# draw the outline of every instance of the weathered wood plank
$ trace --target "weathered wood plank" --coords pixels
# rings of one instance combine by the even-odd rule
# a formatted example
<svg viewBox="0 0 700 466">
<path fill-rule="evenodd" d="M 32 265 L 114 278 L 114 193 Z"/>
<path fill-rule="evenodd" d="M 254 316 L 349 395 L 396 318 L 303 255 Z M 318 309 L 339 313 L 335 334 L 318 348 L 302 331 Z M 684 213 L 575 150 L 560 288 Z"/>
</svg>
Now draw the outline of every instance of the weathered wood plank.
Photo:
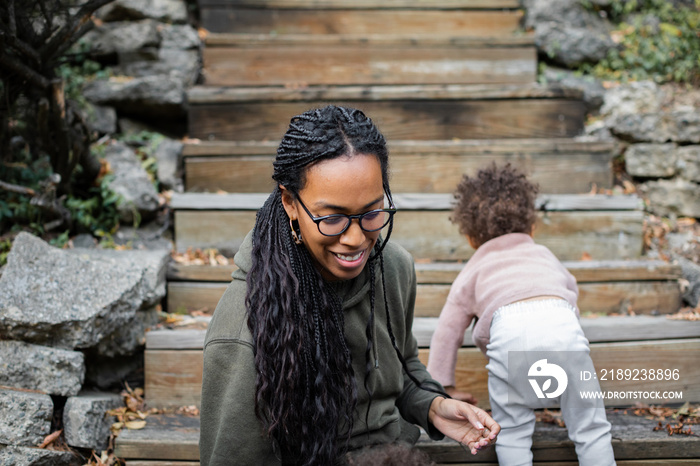
<svg viewBox="0 0 700 466">
<path fill-rule="evenodd" d="M 543 85 L 536 83 L 514 85 L 494 84 L 467 85 L 461 84 L 439 85 L 349 86 L 302 86 L 296 87 L 284 86 L 238 87 L 196 86 L 189 89 L 187 94 L 189 103 L 194 105 L 207 104 L 228 104 L 266 101 L 273 102 L 307 102 L 297 107 L 307 109 L 316 101 L 326 102 L 351 101 L 363 102 L 368 101 L 402 100 L 421 101 L 489 100 L 538 99 L 570 99 L 579 100 L 583 98 L 583 91 L 552 85 Z M 423 138 L 406 137 L 393 139 L 414 140 Z M 281 118 L 287 119 L 300 112 L 295 112 Z M 256 140 L 265 141 L 264 137 Z M 240 138 L 241 141 L 252 140 Z"/>
<path fill-rule="evenodd" d="M 676 313 L 680 308 L 682 299 L 679 284 L 673 281 L 666 281 L 654 282 L 641 282 L 582 283 L 580 283 L 578 305 L 581 313 L 618 313 L 630 311 L 639 314 L 659 313 L 664 314 Z M 418 285 L 415 315 L 422 317 L 438 317 L 449 293 L 450 285 Z"/>
<path fill-rule="evenodd" d="M 636 381 L 612 380 L 601 381 L 601 388 L 605 391 L 614 390 L 683 391 L 683 401 L 700 402 L 700 368 L 697 364 L 697 355 L 700 350 L 700 339 L 607 343 L 591 343 L 591 356 L 597 370 L 616 368 L 666 368 L 679 369 L 680 379 L 676 381 L 648 381 L 641 385 Z M 145 387 L 146 399 L 150 407 L 161 407 L 189 405 L 199 405 L 201 396 L 202 350 L 146 350 L 146 382 Z M 488 401 L 486 358 L 477 348 L 459 348 L 456 375 L 456 386 L 460 389 L 470 392 L 480 401 L 479 406 L 486 406 Z M 634 403 L 630 400 L 605 399 L 606 406 L 626 406 Z M 427 364 L 429 349 L 419 349 L 419 359 Z M 177 459 L 171 456 L 164 459 Z"/>
<path fill-rule="evenodd" d="M 437 140 L 431 141 L 409 140 L 388 140 L 388 146 L 391 157 L 422 155 L 447 155 L 451 156 L 460 155 L 517 155 L 528 156 L 533 158 L 541 154 L 591 153 L 602 154 L 609 154 L 616 150 L 617 144 L 613 142 L 603 141 L 580 141 L 568 138 L 562 139 L 550 138 L 552 139 L 517 139 L 495 140 Z M 273 158 L 279 143 L 274 141 L 208 141 L 194 140 L 184 145 L 182 157 L 213 156 L 242 156 L 261 155 Z"/>
<path fill-rule="evenodd" d="M 683 276 L 679 266 L 664 261 L 656 260 L 640 259 L 642 260 L 563 261 L 564 266 L 572 273 L 579 283 L 590 282 L 631 281 L 658 280 L 677 280 Z M 416 263 L 416 271 L 418 283 L 451 284 L 465 264 L 461 262 L 430 262 L 430 263 Z"/>
<path fill-rule="evenodd" d="M 147 394 L 147 402 L 150 407 L 154 407 L 200 405 L 202 378 L 202 349 L 198 350 L 178 350 L 174 356 L 172 351 L 162 350 L 148 350 L 144 351 L 145 375 L 144 389 Z M 163 459 L 191 459 L 172 456 L 164 456 Z"/>
<path fill-rule="evenodd" d="M 578 134 L 583 126 L 585 111 L 582 101 L 555 99 L 539 100 L 535 99 L 485 100 L 424 101 L 416 100 L 394 101 L 325 101 L 242 103 L 222 105 L 189 105 L 189 133 L 191 137 L 206 139 L 251 140 L 280 139 L 287 129 L 289 118 L 311 108 L 322 107 L 330 103 L 345 105 L 362 109 L 378 125 L 384 136 L 390 139 L 410 139 L 425 140 L 458 138 L 463 139 L 572 137 Z"/>
<path fill-rule="evenodd" d="M 325 34 L 315 35 L 307 34 L 249 33 L 234 32 L 228 33 L 207 34 L 204 40 L 207 49 L 215 49 L 224 48 L 231 53 L 251 47 L 267 50 L 295 46 L 308 48 L 311 53 L 328 46 L 344 47 L 345 53 L 354 53 L 354 48 L 359 47 L 371 52 L 376 49 L 401 48 L 405 47 L 417 50 L 428 49 L 432 50 L 436 47 L 449 49 L 466 48 L 499 48 L 535 46 L 534 35 L 528 33 L 511 36 L 451 36 L 443 34 L 418 35 L 414 34 L 390 34 L 386 33 L 374 34 Z"/>
<path fill-rule="evenodd" d="M 568 153 L 564 154 L 540 154 L 536 156 L 513 154 L 500 156 L 491 154 L 475 155 L 453 154 L 390 156 L 391 182 L 392 192 L 452 193 L 465 173 L 473 173 L 493 161 L 500 164 L 509 163 L 521 170 L 534 182 L 538 184 L 541 192 L 556 194 L 589 192 L 594 184 L 597 188 L 608 188 L 612 187 L 611 153 Z M 237 156 L 233 157 L 188 157 L 184 158 L 185 172 L 185 187 L 187 191 L 197 191 L 260 192 L 271 191 L 275 184 L 271 177 L 273 156 Z"/>
<path fill-rule="evenodd" d="M 632 311 L 637 314 L 659 313 L 666 314 L 677 312 L 681 306 L 681 294 L 678 282 L 672 281 L 647 281 L 639 282 L 580 283 L 578 305 L 581 313 L 605 314 Z M 228 283 L 168 282 L 167 307 L 170 313 L 181 309 L 207 311 L 213 312 Z M 450 284 L 438 284 L 428 285 L 418 284 L 415 311 L 416 317 L 438 317 L 441 311 L 450 289 Z"/>
<path fill-rule="evenodd" d="M 194 445 L 199 437 L 199 418 L 187 418 L 152 414 L 148 419 L 146 428 L 142 430 L 126 431 L 116 439 L 116 452 L 119 457 L 127 459 L 127 466 L 193 466 L 198 464 L 199 451 Z M 613 447 L 618 465 L 629 466 L 671 465 L 676 466 L 698 465 L 697 457 L 700 453 L 700 438 L 677 435 L 669 436 L 665 431 L 654 431 L 657 421 L 651 420 L 617 411 L 608 410 L 607 416 L 612 426 Z M 537 423 L 533 437 L 534 465 L 571 466 L 577 464 L 573 443 L 569 441 L 566 429 L 551 424 Z M 497 463 L 494 449 L 487 449 L 473 457 L 452 440 L 433 441 L 423 434 L 416 447 L 426 452 L 439 464 L 459 464 L 475 466 Z M 181 447 L 174 449 L 188 458 L 182 462 L 171 460 L 159 460 L 155 455 L 167 454 L 167 449 L 175 446 L 175 442 L 180 442 L 188 448 L 185 452 Z M 125 456 L 119 453 L 127 453 L 132 456 Z M 150 441 L 157 437 L 157 442 Z M 183 428 L 183 424 L 191 427 Z"/>
<path fill-rule="evenodd" d="M 536 227 L 535 238 L 538 242 L 550 248 L 560 260 L 579 260 L 584 253 L 595 259 L 627 259 L 638 258 L 642 251 L 642 225 L 643 213 L 639 211 L 594 211 L 590 212 L 553 212 L 541 213 Z M 416 259 L 449 260 L 465 260 L 472 255 L 473 251 L 449 219 L 450 211 L 406 211 L 396 216 L 392 239 L 407 249 Z M 175 211 L 175 235 L 177 251 L 184 251 L 189 247 L 216 248 L 229 255 L 237 251 L 243 239 L 255 223 L 255 211 L 181 211 Z"/>
<path fill-rule="evenodd" d="M 700 322 L 694 321 L 682 321 L 669 319 L 665 316 L 635 315 L 637 316 L 610 316 L 594 318 L 581 317 L 580 322 L 586 338 L 592 343 L 657 340 L 692 338 L 700 338 Z M 174 350 L 202 349 L 204 341 L 206 330 L 185 329 L 175 330 L 160 329 L 148 332 L 146 336 L 146 349 Z M 428 348 L 438 323 L 438 317 L 415 317 L 412 331 L 420 348 Z M 474 347 L 471 329 L 466 329 L 462 347 Z"/>
<path fill-rule="evenodd" d="M 676 280 L 683 277 L 680 266 L 659 260 L 642 259 L 637 260 L 577 261 L 565 261 L 564 265 L 572 273 L 579 283 L 590 282 L 665 280 Z M 170 262 L 167 275 L 169 281 L 214 281 L 226 282 L 230 281 L 231 275 L 236 268 L 235 264 L 223 266 L 195 265 L 187 265 Z M 423 284 L 451 284 L 464 266 L 465 262 L 432 262 L 428 263 L 416 263 L 417 282 Z"/>
<path fill-rule="evenodd" d="M 515 9 L 520 8 L 520 0 L 383 0 L 379 3 L 375 0 L 197 0 L 201 8 L 224 6 L 231 6 L 257 8 L 294 8 L 311 9 L 315 8 L 344 9 L 441 9 Z"/>
<path fill-rule="evenodd" d="M 226 7 L 210 7 L 201 9 L 200 16 L 202 27 L 213 33 L 235 32 L 240 33 L 311 34 L 434 34 L 489 37 L 513 35 L 518 30 L 523 14 L 521 10 L 502 11 L 378 10 L 364 10 L 294 9 L 280 10 Z"/>
<path fill-rule="evenodd" d="M 642 200 L 635 195 L 618 195 L 612 196 L 602 195 L 560 194 L 540 194 L 535 201 L 535 209 L 545 211 L 570 211 L 583 210 L 587 211 L 640 210 L 644 207 Z M 171 208 L 175 210 L 257 210 L 262 206 L 269 196 L 269 192 L 237 193 L 173 193 L 171 201 Z M 408 193 L 398 193 L 392 196 L 396 208 L 405 211 L 423 210 L 432 211 L 451 211 L 455 202 L 451 193 L 422 193 L 410 192 Z"/>
</svg>

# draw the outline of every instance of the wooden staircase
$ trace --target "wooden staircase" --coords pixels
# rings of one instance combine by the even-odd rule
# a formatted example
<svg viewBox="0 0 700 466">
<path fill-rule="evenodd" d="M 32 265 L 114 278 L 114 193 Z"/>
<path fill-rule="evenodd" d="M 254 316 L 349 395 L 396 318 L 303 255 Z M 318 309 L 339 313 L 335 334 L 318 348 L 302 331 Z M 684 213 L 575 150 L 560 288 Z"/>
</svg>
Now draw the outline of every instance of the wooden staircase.
<svg viewBox="0 0 700 466">
<path fill-rule="evenodd" d="M 681 305 L 678 266 L 642 258 L 642 205 L 637 197 L 588 195 L 597 188 L 612 188 L 612 143 L 573 140 L 582 130 L 586 112 L 579 92 L 536 84 L 537 57 L 533 37 L 519 31 L 519 0 L 199 0 L 203 28 L 208 30 L 204 52 L 204 85 L 189 90 L 189 137 L 197 140 L 183 149 L 186 193 L 173 196 L 176 249 L 215 248 L 232 255 L 254 223 L 255 213 L 272 189 L 272 159 L 292 115 L 330 103 L 360 107 L 378 126 L 389 141 L 392 192 L 398 208 L 392 240 L 405 246 L 416 259 L 418 286 L 414 331 L 426 362 L 429 343 L 450 284 L 473 252 L 450 222 L 451 195 L 463 172 L 473 172 L 491 161 L 512 162 L 542 186 L 536 240 L 550 247 L 579 280 L 581 312 L 602 317 L 581 320 L 597 366 L 635 367 L 645 364 L 678 367 L 685 376 L 663 390 L 684 390 L 684 401 L 700 401 L 700 371 L 696 361 L 700 343 L 700 323 L 669 320 L 663 314 L 675 313 Z M 147 403 L 153 408 L 200 404 L 203 329 L 149 331 L 145 355 Z M 174 416 L 151 416 L 144 431 L 125 431 L 117 438 L 116 453 L 131 466 L 198 465 L 198 420 Z M 700 440 L 665 436 L 645 420 L 611 413 L 618 464 L 692 464 L 687 458 L 700 457 Z M 173 263 L 168 274 L 167 310 L 214 309 L 236 266 L 185 266 Z M 469 331 L 459 355 L 457 387 L 471 392 L 488 408 L 485 358 L 472 344 Z M 575 464 L 575 453 L 562 428 L 538 423 L 534 449 L 536 463 Z M 452 441 L 418 443 L 440 464 L 495 463 L 493 450 L 471 457 Z M 625 383 L 613 382 L 604 389 L 630 388 Z M 631 313 L 639 316 L 607 316 Z"/>
</svg>

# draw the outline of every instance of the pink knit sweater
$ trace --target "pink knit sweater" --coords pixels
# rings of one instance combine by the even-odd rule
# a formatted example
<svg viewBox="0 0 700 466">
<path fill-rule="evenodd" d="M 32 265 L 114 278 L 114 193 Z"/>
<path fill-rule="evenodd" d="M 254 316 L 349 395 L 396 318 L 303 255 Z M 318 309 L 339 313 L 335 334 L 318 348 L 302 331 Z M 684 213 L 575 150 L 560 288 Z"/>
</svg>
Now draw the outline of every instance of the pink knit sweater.
<svg viewBox="0 0 700 466">
<path fill-rule="evenodd" d="M 548 248 L 535 243 L 529 235 L 521 233 L 511 233 L 491 240 L 480 246 L 454 281 L 438 322 L 437 328 L 432 338 L 427 369 L 434 378 L 444 385 L 454 385 L 457 349 L 462 345 L 464 333 L 474 318 L 478 318 L 473 330 L 473 342 L 485 353 L 490 337 L 490 325 L 494 312 L 502 306 L 538 296 L 560 296 L 577 309 L 578 290 L 575 279 Z"/>
</svg>

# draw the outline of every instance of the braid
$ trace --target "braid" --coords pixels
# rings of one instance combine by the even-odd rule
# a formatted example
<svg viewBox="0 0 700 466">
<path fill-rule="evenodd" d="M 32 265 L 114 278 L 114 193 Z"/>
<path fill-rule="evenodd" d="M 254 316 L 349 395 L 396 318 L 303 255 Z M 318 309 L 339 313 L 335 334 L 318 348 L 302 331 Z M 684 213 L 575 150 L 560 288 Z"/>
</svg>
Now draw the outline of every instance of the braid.
<svg viewBox="0 0 700 466">
<path fill-rule="evenodd" d="M 292 117 L 287 131 L 278 148 L 273 177 L 278 184 L 257 214 L 253 235 L 252 265 L 247 275 L 246 305 L 249 328 L 253 337 L 256 372 L 255 413 L 285 462 L 307 465 L 333 464 L 346 447 L 353 430 L 358 395 L 350 348 L 344 335 L 344 317 L 341 300 L 315 267 L 311 256 L 305 246 L 294 241 L 282 200 L 282 185 L 295 197 L 304 186 L 306 169 L 313 163 L 346 155 L 375 154 L 381 165 L 383 188 L 391 199 L 388 182 L 388 155 L 385 139 L 373 123 L 360 110 L 329 106 Z M 368 393 L 370 406 L 372 393 L 368 381 L 370 375 L 375 315 L 376 259 L 380 261 L 382 285 L 385 290 L 382 251 L 391 233 L 393 222 L 385 239 L 378 242 L 369 261 L 371 311 L 366 330 L 367 341 L 365 389 Z M 384 297 L 391 340 L 405 371 L 410 374 L 391 330 L 385 292 Z M 339 429 L 346 429 L 345 444 L 338 445 Z M 369 420 L 369 406 L 364 421 Z"/>
</svg>

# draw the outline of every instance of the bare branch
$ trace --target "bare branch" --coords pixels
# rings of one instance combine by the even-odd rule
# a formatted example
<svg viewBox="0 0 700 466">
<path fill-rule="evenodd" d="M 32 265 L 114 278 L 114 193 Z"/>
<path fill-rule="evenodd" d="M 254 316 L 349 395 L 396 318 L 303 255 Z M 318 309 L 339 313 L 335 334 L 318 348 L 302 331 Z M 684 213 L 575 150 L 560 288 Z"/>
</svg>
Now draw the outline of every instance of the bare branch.
<svg viewBox="0 0 700 466">
<path fill-rule="evenodd" d="M 6 191 L 13 192 L 19 194 L 23 194 L 31 196 L 35 196 L 37 192 L 32 189 L 22 186 L 4 182 L 0 180 L 0 188 Z"/>
<path fill-rule="evenodd" d="M 65 43 L 73 43 L 80 37 L 75 34 L 82 30 L 82 26 L 90 20 L 94 12 L 101 7 L 113 1 L 114 0 L 91 0 L 82 6 L 78 12 L 74 15 L 68 23 L 64 25 L 40 51 L 40 55 L 43 61 L 46 61 L 55 55 L 57 50 Z"/>
<path fill-rule="evenodd" d="M 95 24 L 91 21 L 83 25 L 74 36 L 77 40 L 89 31 L 95 27 Z M 58 48 L 55 54 L 56 56 L 63 57 L 69 49 L 73 46 L 73 42 L 65 42 Z"/>
<path fill-rule="evenodd" d="M 31 59 L 38 67 L 40 64 L 40 57 L 38 52 L 32 47 L 16 37 L 15 35 L 5 33 L 4 29 L 0 24 L 0 40 L 4 41 L 4 43 L 12 47 L 17 51 Z"/>
<path fill-rule="evenodd" d="M 25 79 L 29 80 L 35 87 L 45 90 L 49 87 L 50 81 L 40 74 L 32 69 L 9 56 L 5 54 L 0 54 L 0 67 L 13 72 Z"/>
</svg>

